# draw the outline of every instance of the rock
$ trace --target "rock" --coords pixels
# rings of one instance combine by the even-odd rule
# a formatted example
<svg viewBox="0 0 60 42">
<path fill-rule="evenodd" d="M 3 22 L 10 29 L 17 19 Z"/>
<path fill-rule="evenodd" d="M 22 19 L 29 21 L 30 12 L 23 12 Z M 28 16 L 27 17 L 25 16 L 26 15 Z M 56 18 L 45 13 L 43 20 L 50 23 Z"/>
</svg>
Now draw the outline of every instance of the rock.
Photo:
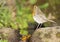
<svg viewBox="0 0 60 42">
<path fill-rule="evenodd" d="M 0 34 L 2 34 L 2 35 L 1 39 L 5 39 L 9 41 L 7 42 L 18 42 L 19 40 L 18 34 L 16 30 L 9 28 L 1 28 L 0 30 Z"/>
<path fill-rule="evenodd" d="M 30 42 L 60 42 L 60 26 L 56 26 L 54 27 L 50 27 L 40 28 L 35 31 L 32 35 Z"/>
</svg>

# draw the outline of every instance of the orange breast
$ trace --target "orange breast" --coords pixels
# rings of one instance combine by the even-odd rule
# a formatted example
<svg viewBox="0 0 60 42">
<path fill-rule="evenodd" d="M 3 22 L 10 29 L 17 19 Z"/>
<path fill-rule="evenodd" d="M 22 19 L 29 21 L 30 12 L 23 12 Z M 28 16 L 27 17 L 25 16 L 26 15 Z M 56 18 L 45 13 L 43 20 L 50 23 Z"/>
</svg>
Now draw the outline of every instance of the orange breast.
<svg viewBox="0 0 60 42">
<path fill-rule="evenodd" d="M 35 13 L 34 8 L 32 14 L 34 17 Z"/>
</svg>

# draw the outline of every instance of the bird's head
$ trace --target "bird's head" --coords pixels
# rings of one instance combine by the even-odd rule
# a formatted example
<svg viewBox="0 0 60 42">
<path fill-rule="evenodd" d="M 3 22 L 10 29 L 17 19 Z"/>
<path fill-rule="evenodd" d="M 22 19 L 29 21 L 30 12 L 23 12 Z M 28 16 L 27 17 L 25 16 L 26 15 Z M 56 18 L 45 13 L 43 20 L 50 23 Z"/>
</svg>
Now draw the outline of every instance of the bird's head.
<svg viewBox="0 0 60 42">
<path fill-rule="evenodd" d="M 33 14 L 32 12 L 33 16 L 34 16 L 38 14 L 40 14 L 40 8 L 35 5 L 33 8 Z"/>
<path fill-rule="evenodd" d="M 33 8 L 33 14 L 32 12 L 33 16 L 36 14 L 37 10 L 37 7 L 36 4 Z"/>
</svg>

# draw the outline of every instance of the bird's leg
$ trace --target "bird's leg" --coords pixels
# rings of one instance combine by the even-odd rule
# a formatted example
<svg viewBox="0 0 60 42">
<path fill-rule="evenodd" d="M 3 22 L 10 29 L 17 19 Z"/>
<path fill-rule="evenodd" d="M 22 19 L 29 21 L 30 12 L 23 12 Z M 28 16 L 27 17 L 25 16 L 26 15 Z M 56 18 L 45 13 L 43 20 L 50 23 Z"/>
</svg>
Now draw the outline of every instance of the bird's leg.
<svg viewBox="0 0 60 42">
<path fill-rule="evenodd" d="M 38 24 L 36 29 L 40 27 L 38 26 L 41 24 Z"/>
<path fill-rule="evenodd" d="M 38 24 L 37 28 L 36 29 L 42 26 L 42 24 Z"/>
<path fill-rule="evenodd" d="M 42 24 L 41 23 L 39 27 L 41 28 Z"/>
</svg>

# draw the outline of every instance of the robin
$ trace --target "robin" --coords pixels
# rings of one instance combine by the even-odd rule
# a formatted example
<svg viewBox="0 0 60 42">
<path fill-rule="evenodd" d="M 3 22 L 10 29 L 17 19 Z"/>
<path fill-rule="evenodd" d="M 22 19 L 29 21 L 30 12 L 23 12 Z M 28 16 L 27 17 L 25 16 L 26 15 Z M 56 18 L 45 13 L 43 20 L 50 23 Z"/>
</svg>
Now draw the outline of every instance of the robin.
<svg viewBox="0 0 60 42">
<path fill-rule="evenodd" d="M 33 18 L 38 24 L 37 28 L 38 28 L 40 24 L 40 28 L 42 24 L 49 21 L 50 22 L 57 23 L 55 21 L 48 19 L 45 15 L 41 10 L 39 7 L 35 6 L 34 5 L 33 14 Z"/>
</svg>

